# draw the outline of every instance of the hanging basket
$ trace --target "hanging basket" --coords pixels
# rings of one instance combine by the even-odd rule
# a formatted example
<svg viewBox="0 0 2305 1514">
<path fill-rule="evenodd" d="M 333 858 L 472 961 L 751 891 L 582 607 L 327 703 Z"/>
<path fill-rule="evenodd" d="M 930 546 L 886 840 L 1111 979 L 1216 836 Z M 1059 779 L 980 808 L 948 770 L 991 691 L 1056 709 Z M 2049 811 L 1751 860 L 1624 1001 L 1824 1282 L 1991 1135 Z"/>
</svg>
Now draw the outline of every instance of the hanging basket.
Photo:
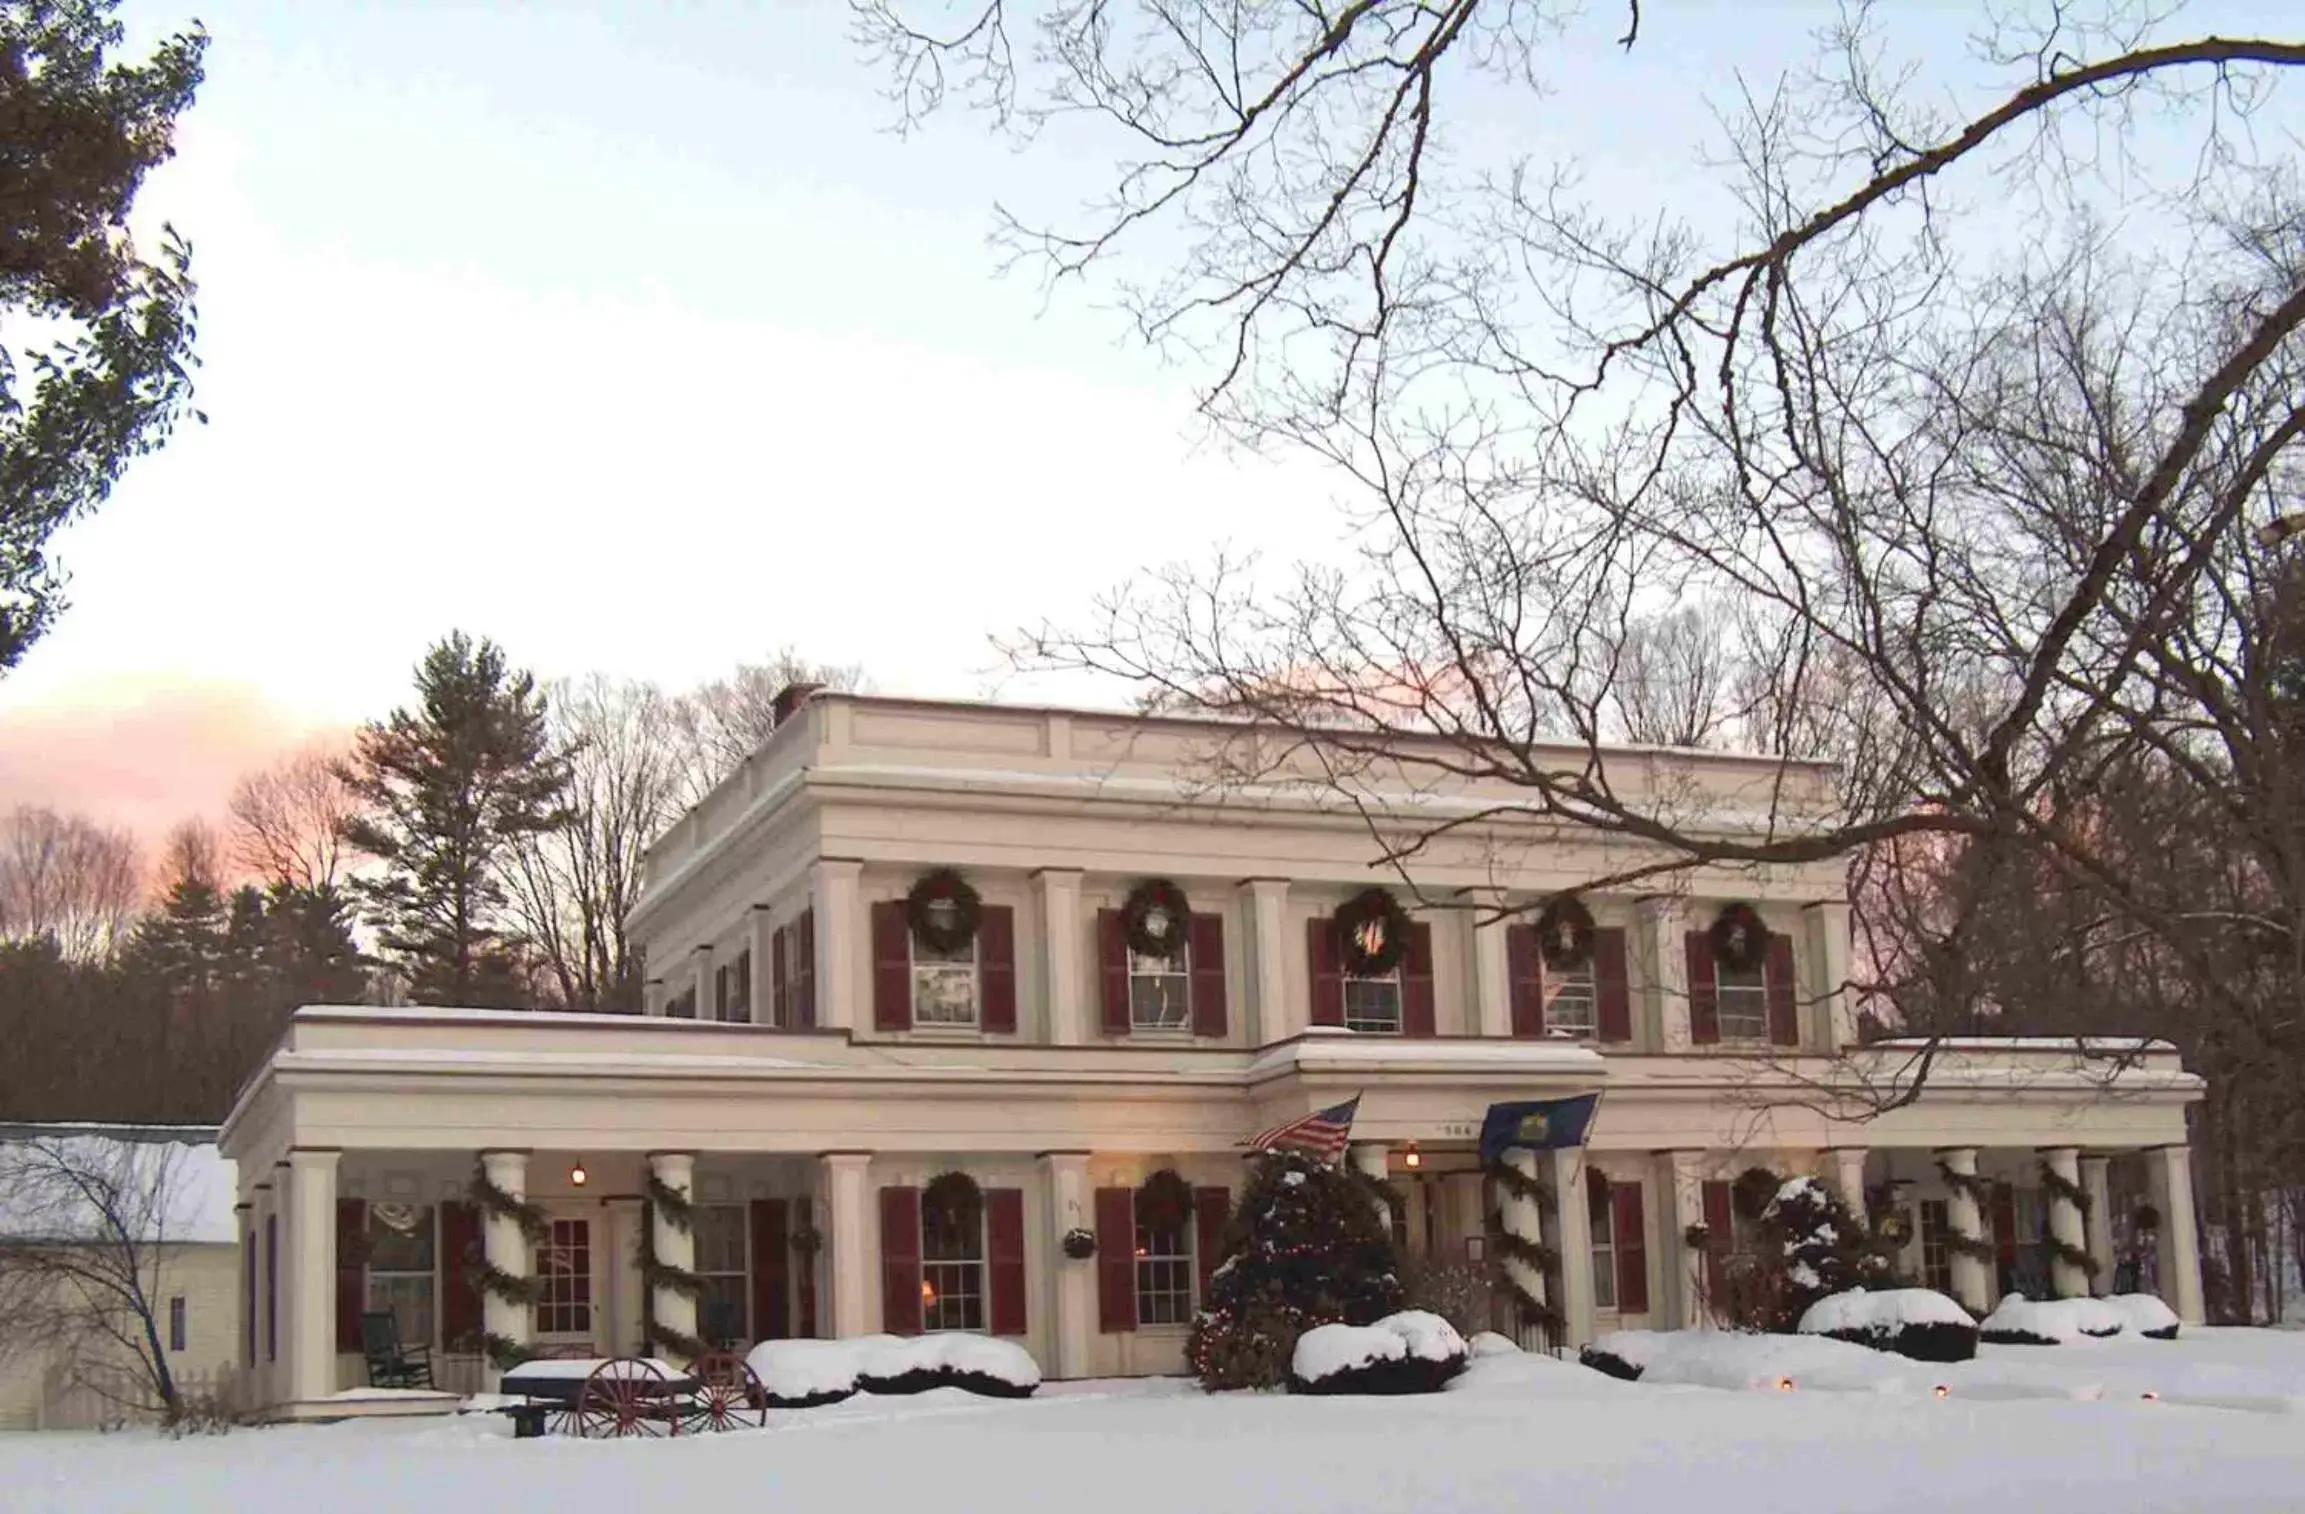
<svg viewBox="0 0 2305 1514">
<path fill-rule="evenodd" d="M 906 910 L 909 927 L 917 941 L 939 952 L 957 952 L 974 941 L 981 917 L 981 897 L 957 872 L 949 869 L 936 869 L 918 879 L 906 897 Z"/>
<path fill-rule="evenodd" d="M 1544 964 L 1557 971 L 1571 970 L 1590 960 L 1594 945 L 1595 925 L 1589 910 L 1573 894 L 1551 900 L 1539 914 L 1535 926 L 1535 935 Z"/>
<path fill-rule="evenodd" d="M 1769 932 L 1757 911 L 1750 904 L 1734 903 L 1724 908 L 1716 918 L 1709 930 L 1710 943 L 1717 963 L 1736 971 L 1749 971 L 1761 968 L 1766 960 Z"/>
<path fill-rule="evenodd" d="M 1097 1239 L 1095 1233 L 1085 1228 L 1075 1227 L 1065 1232 L 1060 1244 L 1063 1256 L 1076 1261 L 1087 1260 L 1095 1256 L 1097 1249 Z"/>
<path fill-rule="evenodd" d="M 1183 889 L 1167 879 L 1141 881 L 1129 894 L 1122 908 L 1122 931 L 1129 949 L 1140 956 L 1173 959 L 1184 955 L 1189 932 L 1190 906 Z"/>
<path fill-rule="evenodd" d="M 1358 977 L 1383 977 L 1399 965 L 1407 949 L 1410 919 L 1393 895 L 1383 888 L 1370 888 L 1352 897 L 1339 907 L 1332 918 L 1338 942 L 1341 965 L 1346 975 Z"/>
</svg>

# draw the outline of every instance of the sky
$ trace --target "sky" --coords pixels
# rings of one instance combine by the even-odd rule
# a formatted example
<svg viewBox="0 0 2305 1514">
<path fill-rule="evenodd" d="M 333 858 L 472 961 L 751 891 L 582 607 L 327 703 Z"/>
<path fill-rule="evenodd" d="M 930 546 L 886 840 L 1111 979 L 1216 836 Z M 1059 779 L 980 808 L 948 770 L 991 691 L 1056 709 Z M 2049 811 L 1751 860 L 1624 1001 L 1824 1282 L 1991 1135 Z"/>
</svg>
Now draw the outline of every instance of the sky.
<svg viewBox="0 0 2305 1514">
<path fill-rule="evenodd" d="M 991 638 L 1048 618 L 1079 623 L 1096 594 L 1148 568 L 1224 546 L 1288 561 L 1335 542 L 1344 483 L 1305 459 L 1244 456 L 1205 435 L 1192 414 L 1193 377 L 1134 346 L 1105 286 L 1045 293 L 1029 274 L 1003 274 L 988 238 L 995 204 L 1057 216 L 1098 192 L 1108 165 L 1085 135 L 1056 130 L 1025 151 L 964 115 L 902 138 L 838 0 L 485 5 L 338 0 L 129 0 L 122 13 L 140 40 L 199 16 L 212 34 L 206 83 L 139 209 L 190 236 L 201 293 L 199 404 L 210 418 L 134 466 L 110 503 L 55 543 L 72 580 L 70 610 L 0 687 L 0 801 L 75 806 L 152 836 L 176 815 L 217 812 L 235 774 L 400 702 L 424 647 L 453 627 L 491 636 L 544 678 L 596 671 L 685 686 L 788 644 L 812 660 L 859 664 L 881 692 L 968 697 L 1059 693 L 1009 676 Z M 1563 31 L 1545 96 L 1514 95 L 1480 122 L 1503 150 L 1574 156 L 1636 211 L 1700 192 L 1715 110 L 1802 59 L 1831 5 L 1649 0 L 1640 47 L 1615 48 L 1622 14 L 1602 4 Z M 1953 68 L 1981 8 L 1973 0 L 1899 0 L 1910 45 Z M 2187 31 L 2279 30 L 2282 0 L 2197 7 Z"/>
</svg>

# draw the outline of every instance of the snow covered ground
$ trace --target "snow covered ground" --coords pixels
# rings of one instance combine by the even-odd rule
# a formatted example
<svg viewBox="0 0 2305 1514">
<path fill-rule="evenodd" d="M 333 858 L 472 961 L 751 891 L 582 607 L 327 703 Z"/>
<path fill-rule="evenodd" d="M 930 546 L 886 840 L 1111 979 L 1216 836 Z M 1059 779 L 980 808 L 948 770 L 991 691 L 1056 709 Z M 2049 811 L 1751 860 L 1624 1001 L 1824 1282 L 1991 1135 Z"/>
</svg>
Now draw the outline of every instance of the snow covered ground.
<svg viewBox="0 0 2305 1514">
<path fill-rule="evenodd" d="M 1863 1514 L 1944 1514 L 1947 1509 L 2018 1509 L 2030 1514 L 2296 1510 L 2305 1480 L 2305 1333 L 2232 1330 L 2048 1348 L 1986 1348 L 1977 1361 L 1939 1368 L 1882 1357 L 1829 1340 L 1746 1341 L 1713 1349 L 1799 1353 L 1793 1390 L 1621 1382 L 1583 1367 L 1515 1354 L 1480 1355 L 1449 1393 L 1421 1398 L 1206 1397 L 1178 1382 L 1050 1384 L 1033 1400 L 986 1400 L 951 1390 L 772 1415 L 767 1430 L 650 1442 L 515 1441 L 493 1417 L 262 1430 L 173 1443 L 153 1436 L 0 1436 L 0 1509 L 36 1514 L 234 1510 L 254 1514 L 555 1510 L 557 1514 L 628 1514 L 632 1509 L 933 1510 L 940 1514 L 1094 1507 L 1102 1514 L 1412 1514 L 1703 1509 L 1709 1514 L 1775 1514 L 1814 1507 Z M 1724 1380 L 1751 1381 L 1750 1363 Z"/>
</svg>

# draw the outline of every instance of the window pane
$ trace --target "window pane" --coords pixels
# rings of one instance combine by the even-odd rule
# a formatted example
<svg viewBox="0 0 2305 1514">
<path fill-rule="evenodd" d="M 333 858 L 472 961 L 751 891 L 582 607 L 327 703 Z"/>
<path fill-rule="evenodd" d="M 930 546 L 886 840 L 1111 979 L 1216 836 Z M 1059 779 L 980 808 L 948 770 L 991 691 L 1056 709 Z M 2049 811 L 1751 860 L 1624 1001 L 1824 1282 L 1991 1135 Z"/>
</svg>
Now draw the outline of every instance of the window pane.
<svg viewBox="0 0 2305 1514">
<path fill-rule="evenodd" d="M 1763 967 L 1737 969 L 1721 963 L 1715 963 L 1719 1025 L 1723 1040 L 1766 1040 L 1768 1035 L 1766 979 Z"/>
<path fill-rule="evenodd" d="M 539 1250 L 539 1271 L 542 1291 L 536 1314 L 538 1331 L 547 1334 L 589 1334 L 591 1327 L 591 1278 L 589 1221 L 551 1220 L 548 1242 Z"/>
<path fill-rule="evenodd" d="M 1185 958 L 1146 957 L 1131 952 L 1130 957 L 1131 1024 L 1134 1029 L 1183 1029 L 1190 1026 L 1190 978 Z"/>
<path fill-rule="evenodd" d="M 1401 1028 L 1401 985 L 1395 975 L 1382 978 L 1345 978 L 1343 983 L 1345 1026 L 1350 1030 L 1380 1033 L 1398 1033 Z"/>
<path fill-rule="evenodd" d="M 742 1206 L 704 1206 L 695 1210 L 693 1219 L 694 1269 L 701 1274 L 744 1273 L 746 1266 L 747 1240 L 747 1212 Z"/>
<path fill-rule="evenodd" d="M 914 1022 L 919 1025 L 975 1025 L 977 1018 L 977 975 L 973 964 L 917 963 L 914 972 Z"/>
<path fill-rule="evenodd" d="M 1544 1013 L 1546 1030 L 1573 1036 L 1590 1037 L 1597 1035 L 1597 997 L 1592 962 L 1588 960 L 1576 967 L 1557 971 L 1548 967 L 1544 972 L 1543 987 L 1547 996 Z"/>
<path fill-rule="evenodd" d="M 367 1307 L 372 1311 L 390 1311 L 394 1315 L 400 1340 L 406 1344 L 429 1345 L 433 1337 L 433 1277 L 429 1274 L 379 1274 L 370 1272 Z"/>
<path fill-rule="evenodd" d="M 433 1244 L 434 1231 L 432 1206 L 379 1202 L 368 1205 L 367 1237 L 370 1269 L 388 1272 L 431 1272 L 434 1264 Z"/>
<path fill-rule="evenodd" d="M 1192 1320 L 1194 1273 L 1189 1226 L 1180 1225 L 1163 1228 L 1140 1226 L 1135 1231 L 1137 1314 L 1139 1325 L 1188 1325 Z"/>
</svg>

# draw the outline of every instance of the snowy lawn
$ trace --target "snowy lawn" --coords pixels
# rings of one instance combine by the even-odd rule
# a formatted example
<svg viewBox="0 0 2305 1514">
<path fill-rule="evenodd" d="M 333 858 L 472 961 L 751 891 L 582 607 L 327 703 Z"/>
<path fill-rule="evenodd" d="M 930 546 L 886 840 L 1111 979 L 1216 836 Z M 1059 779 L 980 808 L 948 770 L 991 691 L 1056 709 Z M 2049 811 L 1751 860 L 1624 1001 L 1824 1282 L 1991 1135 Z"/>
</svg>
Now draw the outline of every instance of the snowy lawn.
<svg viewBox="0 0 2305 1514">
<path fill-rule="evenodd" d="M 1102 1514 L 1313 1514 L 1704 1509 L 1710 1514 L 1780 1514 L 1789 1509 L 1945 1514 L 1946 1509 L 2019 1509 L 2028 1514 L 2296 1510 L 2305 1480 L 2305 1333 L 2189 1330 L 2178 1342 L 2127 1340 L 2050 1348 L 1986 1347 L 1975 1362 L 1931 1367 L 1816 1338 L 1747 1346 L 1798 1348 L 1817 1380 L 1789 1391 L 1620 1382 L 1579 1366 L 1519 1355 L 1480 1355 L 1447 1394 L 1413 1398 L 1206 1397 L 1177 1382 L 1049 1384 L 1032 1400 L 988 1400 L 949 1390 L 771 1415 L 767 1430 L 652 1442 L 513 1441 L 495 1418 L 274 1429 L 172 1443 L 152 1436 L 0 1436 L 0 1509 L 34 1511 L 460 1514 L 550 1508 L 558 1514 L 744 1508 L 785 1511 L 1041 1511 L 1093 1506 Z M 1835 1355 L 1846 1380 L 1829 1388 L 1816 1349 Z"/>
</svg>

